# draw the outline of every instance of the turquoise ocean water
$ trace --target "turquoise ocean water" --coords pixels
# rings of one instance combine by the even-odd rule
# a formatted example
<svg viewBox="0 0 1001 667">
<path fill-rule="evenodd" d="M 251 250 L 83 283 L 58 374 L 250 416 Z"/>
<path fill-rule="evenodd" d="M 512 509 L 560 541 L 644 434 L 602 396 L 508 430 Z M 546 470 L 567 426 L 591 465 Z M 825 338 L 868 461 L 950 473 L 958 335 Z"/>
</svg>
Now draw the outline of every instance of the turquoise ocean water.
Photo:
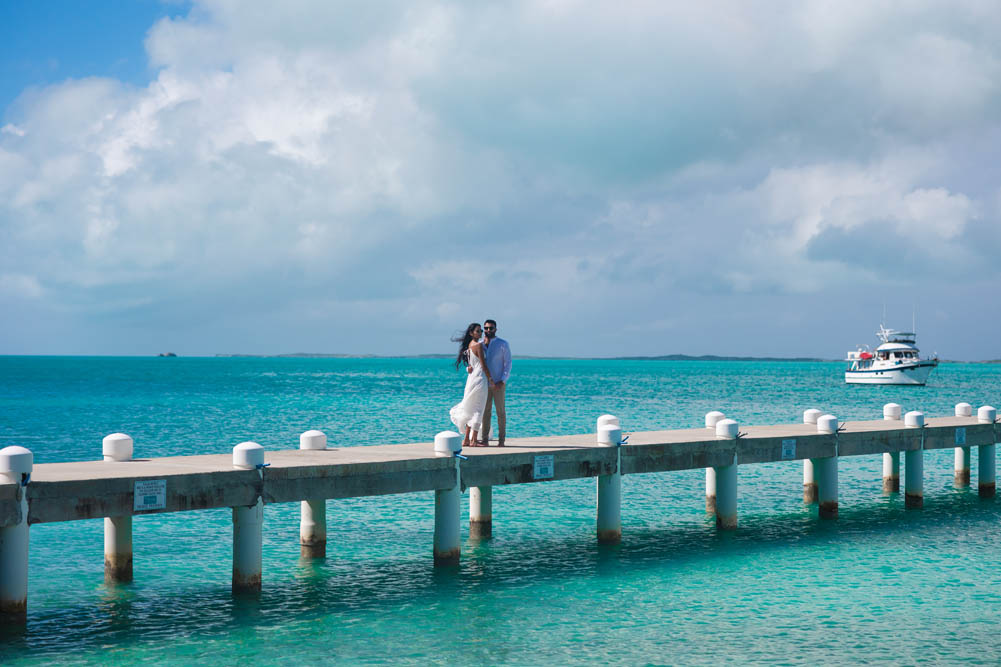
<svg viewBox="0 0 1001 667">
<path fill-rule="evenodd" d="M 494 488 L 494 539 L 465 543 L 458 569 L 432 569 L 433 493 L 328 501 L 328 558 L 320 563 L 299 561 L 297 503 L 265 507 L 264 589 L 259 597 L 235 598 L 230 593 L 231 513 L 228 509 L 139 517 L 134 522 L 135 584 L 108 588 L 104 583 L 101 520 L 32 526 L 27 631 L 0 635 L 2 664 L 105 664 L 109 663 L 256 664 L 346 663 L 539 664 L 586 662 L 691 663 L 1000 662 L 1001 656 L 1001 500 L 980 500 L 974 490 L 952 488 L 952 449 L 925 453 L 925 509 L 904 511 L 901 496 L 883 497 L 879 456 L 841 459 L 839 520 L 821 522 L 802 502 L 801 462 L 740 466 L 739 530 L 718 534 L 704 510 L 704 471 L 625 476 L 623 480 L 623 544 L 600 548 L 594 541 L 594 479 Z M 0 357 L 0 446 L 26 445 L 40 462 L 100 459 L 102 436 L 119 430 L 134 436 L 137 457 L 229 452 L 239 442 L 253 439 L 269 449 L 296 448 L 301 431 L 319 427 L 336 447 L 428 440 L 448 426 L 448 408 L 460 399 L 464 377 L 445 360 L 407 359 L 83 358 Z M 697 426 L 712 408 L 749 425 L 799 421 L 803 409 L 816 406 L 843 419 L 875 419 L 889 400 L 932 416 L 952 414 L 955 402 L 1001 405 L 1001 365 L 945 364 L 935 371 L 927 388 L 845 386 L 840 363 L 517 360 L 508 392 L 509 437 L 591 432 L 598 414 L 618 414 L 626 431 Z"/>
</svg>

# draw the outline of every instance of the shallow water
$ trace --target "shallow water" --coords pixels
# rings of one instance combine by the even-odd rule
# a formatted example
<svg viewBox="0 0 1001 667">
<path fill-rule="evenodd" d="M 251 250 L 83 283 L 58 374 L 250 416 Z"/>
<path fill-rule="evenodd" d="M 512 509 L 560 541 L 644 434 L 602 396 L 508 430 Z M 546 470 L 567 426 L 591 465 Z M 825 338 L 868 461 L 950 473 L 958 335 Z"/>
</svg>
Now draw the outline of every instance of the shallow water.
<svg viewBox="0 0 1001 667">
<path fill-rule="evenodd" d="M 310 662 L 495 663 L 527 664 L 607 661 L 639 663 L 781 662 L 998 662 L 1001 650 L 994 622 L 1001 610 L 1001 503 L 952 486 L 952 450 L 926 452 L 924 510 L 903 510 L 901 496 L 882 496 L 880 457 L 848 457 L 840 463 L 840 518 L 822 522 L 801 501 L 802 467 L 798 462 L 740 466 L 740 529 L 719 534 L 704 512 L 704 473 L 700 470 L 623 478 L 623 543 L 611 548 L 595 544 L 593 479 L 494 488 L 494 539 L 464 542 L 461 566 L 436 570 L 431 565 L 433 493 L 328 501 L 328 558 L 320 563 L 299 561 L 297 503 L 265 507 L 264 590 L 259 596 L 235 597 L 230 593 L 231 513 L 226 509 L 141 517 L 134 520 L 135 584 L 108 588 L 103 582 L 101 520 L 32 526 L 28 630 L 3 636 L 0 658 L 4 664 L 140 662 L 282 664 Z M 447 409 L 461 397 L 463 378 L 443 359 L 148 359 L 0 357 L 0 445 L 27 445 L 40 462 L 98 459 L 103 435 L 121 430 L 135 437 L 137 457 L 226 452 L 250 438 L 270 449 L 297 447 L 299 432 L 320 427 L 335 447 L 427 440 L 448 426 Z M 808 407 L 818 407 L 845 419 L 878 418 L 886 401 L 935 415 L 951 414 L 955 402 L 1001 405 L 1001 366 L 942 364 L 926 388 L 845 386 L 840 363 L 592 361 L 518 360 L 508 393 L 509 436 L 590 432 L 599 413 L 617 413 L 627 431 L 697 426 L 708 410 L 720 409 L 743 424 L 792 422 Z"/>
</svg>

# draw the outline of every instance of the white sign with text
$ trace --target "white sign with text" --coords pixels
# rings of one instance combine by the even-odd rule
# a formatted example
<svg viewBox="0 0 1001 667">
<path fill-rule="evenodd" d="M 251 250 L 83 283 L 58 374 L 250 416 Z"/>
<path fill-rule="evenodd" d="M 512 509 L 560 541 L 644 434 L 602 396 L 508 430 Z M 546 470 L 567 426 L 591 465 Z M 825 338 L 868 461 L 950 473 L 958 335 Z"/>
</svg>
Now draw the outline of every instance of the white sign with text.
<svg viewBox="0 0 1001 667">
<path fill-rule="evenodd" d="M 134 511 L 140 511 L 166 509 L 166 480 L 137 480 L 134 486 Z"/>
<path fill-rule="evenodd" d="M 534 462 L 533 479 L 543 479 L 552 478 L 554 475 L 554 455 L 539 455 L 534 457 Z"/>
</svg>

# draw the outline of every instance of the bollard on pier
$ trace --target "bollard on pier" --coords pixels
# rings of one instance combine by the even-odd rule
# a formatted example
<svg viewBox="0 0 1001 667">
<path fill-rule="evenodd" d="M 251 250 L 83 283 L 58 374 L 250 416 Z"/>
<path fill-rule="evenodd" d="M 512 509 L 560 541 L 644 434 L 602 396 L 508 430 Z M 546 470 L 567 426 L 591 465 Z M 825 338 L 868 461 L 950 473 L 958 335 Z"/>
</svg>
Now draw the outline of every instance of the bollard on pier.
<svg viewBox="0 0 1001 667">
<path fill-rule="evenodd" d="M 6 623 L 15 623 L 19 625 L 26 621 L 27 599 L 29 538 L 27 488 L 33 467 L 33 455 L 30 450 L 19 446 L 10 446 L 0 450 L 0 483 L 18 485 L 17 493 L 19 508 L 19 519 L 17 523 L 0 528 L 0 619 Z"/>
<path fill-rule="evenodd" d="M 133 581 L 133 519 L 131 515 L 104 518 L 104 573 L 106 583 L 129 583 Z M 134 443 L 131 437 L 122 433 L 114 433 L 105 437 L 102 442 L 102 453 L 104 462 L 117 462 L 132 461 L 134 452 Z"/>
<path fill-rule="evenodd" d="M 302 559 L 325 559 L 327 542 L 326 501 L 322 498 L 301 501 L 300 528 L 300 554 Z M 300 450 L 309 450 L 314 451 L 327 449 L 328 441 L 327 436 L 320 430 L 310 430 L 300 434 Z"/>
<path fill-rule="evenodd" d="M 738 524 L 737 511 L 738 507 L 737 498 L 737 486 L 738 482 L 737 459 L 735 451 L 731 464 L 727 465 L 714 467 L 716 486 L 716 524 L 719 529 L 736 529 Z M 716 423 L 715 428 L 716 437 L 720 440 L 735 440 L 738 435 L 738 425 L 736 421 L 731 419 L 722 419 Z"/>
<path fill-rule="evenodd" d="M 805 504 L 814 504 L 818 502 L 818 493 L 814 463 L 812 459 L 807 458 L 803 460 L 803 500 Z M 817 424 L 818 419 L 823 413 L 817 409 L 812 408 L 804 411 L 803 416 L 803 424 Z"/>
<path fill-rule="evenodd" d="M 435 436 L 434 449 L 436 456 L 445 457 L 452 457 L 455 463 L 455 484 L 452 488 L 435 490 L 435 504 L 433 546 L 433 560 L 435 567 L 459 564 L 461 552 L 460 538 L 461 506 L 461 486 L 459 462 L 457 455 L 461 453 L 462 435 L 453 431 L 442 431 Z"/>
<path fill-rule="evenodd" d="M 811 459 L 817 476 L 817 496 L 819 516 L 824 519 L 832 519 L 838 517 L 838 455 L 836 450 L 834 456 Z M 838 422 L 835 416 L 827 414 L 819 417 L 817 421 L 817 429 L 819 433 L 838 434 Z"/>
<path fill-rule="evenodd" d="M 971 448 L 967 446 L 955 447 L 954 456 L 954 486 L 958 488 L 964 488 L 969 486 L 971 477 L 970 471 L 971 467 Z M 955 416 L 960 417 L 972 417 L 972 406 L 968 403 L 958 403 L 955 407 Z"/>
<path fill-rule="evenodd" d="M 899 492 L 900 488 L 900 452 L 883 452 L 883 472 L 882 477 L 884 494 L 895 493 Z M 902 409 L 900 405 L 895 403 L 889 403 L 884 405 L 883 412 L 883 419 L 886 421 L 897 421 L 901 420 Z"/>
<path fill-rule="evenodd" d="M 263 501 L 259 496 L 254 504 L 247 507 L 233 507 L 233 554 L 232 587 L 234 592 L 246 591 L 251 592 L 260 591 L 262 586 L 262 547 Z M 265 464 L 265 449 L 255 442 L 243 442 L 233 448 L 233 467 L 239 469 L 256 470 L 263 477 L 263 468 Z"/>
<path fill-rule="evenodd" d="M 716 510 L 716 499 L 717 495 L 716 480 L 716 470 L 712 467 L 706 467 L 706 512 L 715 516 Z M 724 412 L 716 411 L 711 411 L 705 415 L 705 427 L 715 432 L 716 424 L 725 418 Z"/>
<path fill-rule="evenodd" d="M 996 488 L 996 461 L 995 456 L 996 444 L 978 446 L 978 495 L 982 498 L 991 498 L 995 496 Z M 996 424 L 997 418 L 997 413 L 995 408 L 991 406 L 983 406 L 978 409 L 978 422 Z"/>
<path fill-rule="evenodd" d="M 921 508 L 923 504 L 923 438 L 921 448 L 916 450 L 906 450 L 905 455 L 905 507 L 913 509 Z M 904 426 L 910 428 L 924 428 L 924 413 L 917 411 L 910 411 L 904 415 Z"/>
<path fill-rule="evenodd" d="M 597 480 L 597 511 L 596 526 L 598 542 L 604 544 L 612 544 L 620 542 L 621 538 L 621 455 L 620 444 L 622 440 L 621 428 L 617 419 L 600 423 L 597 433 L 597 445 L 605 447 L 615 447 L 617 456 L 614 473 L 607 475 L 598 475 Z"/>
</svg>

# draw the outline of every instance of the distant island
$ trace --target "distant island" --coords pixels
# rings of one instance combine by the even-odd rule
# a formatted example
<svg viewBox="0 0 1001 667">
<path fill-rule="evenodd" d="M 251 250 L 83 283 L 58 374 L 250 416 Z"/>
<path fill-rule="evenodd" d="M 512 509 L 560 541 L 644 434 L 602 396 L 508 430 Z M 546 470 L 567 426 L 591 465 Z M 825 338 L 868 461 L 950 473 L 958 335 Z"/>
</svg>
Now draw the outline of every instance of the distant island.
<svg viewBox="0 0 1001 667">
<path fill-rule="evenodd" d="M 515 359 L 579 360 L 640 361 L 758 361 L 781 362 L 834 362 L 845 361 L 841 359 L 828 359 L 816 357 L 767 357 L 669 354 L 671 355 L 647 356 L 585 357 L 563 356 L 514 355 Z M 236 353 L 216 353 L 214 357 L 225 358 L 296 358 L 379 359 L 404 358 L 419 359 L 455 359 L 455 354 L 414 354 L 392 355 L 327 353 L 242 354 Z M 977 361 L 966 361 L 939 359 L 940 363 L 957 363 L 994 364 L 1001 363 L 1001 359 Z M 177 356 L 172 353 L 162 353 L 158 356 Z"/>
<path fill-rule="evenodd" d="M 705 355 L 697 356 L 677 354 L 654 356 L 588 357 L 524 355 L 514 355 L 515 359 L 589 360 L 632 360 L 655 361 L 795 361 L 802 362 L 835 361 L 821 358 L 803 357 L 788 358 L 780 357 L 722 356 L 714 355 Z M 359 359 L 400 358 L 443 359 L 454 359 L 454 354 L 377 355 L 371 354 L 294 353 L 276 354 L 229 354 L 217 353 L 215 357 L 248 358 L 355 358 Z"/>
</svg>

